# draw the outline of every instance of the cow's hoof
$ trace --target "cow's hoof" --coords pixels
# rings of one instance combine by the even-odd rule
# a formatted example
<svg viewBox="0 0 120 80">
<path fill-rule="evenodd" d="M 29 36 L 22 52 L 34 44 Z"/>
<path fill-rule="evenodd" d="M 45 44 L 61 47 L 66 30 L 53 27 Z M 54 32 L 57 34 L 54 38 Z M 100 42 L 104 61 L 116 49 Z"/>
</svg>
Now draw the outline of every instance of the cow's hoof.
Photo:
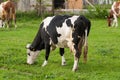
<svg viewBox="0 0 120 80">
<path fill-rule="evenodd" d="M 77 71 L 77 67 L 76 69 L 72 69 L 73 72 L 76 72 Z"/>
<path fill-rule="evenodd" d="M 60 65 L 65 66 L 66 64 L 66 62 L 62 62 L 62 64 Z"/>
<path fill-rule="evenodd" d="M 42 67 L 46 66 L 48 62 L 47 61 L 44 61 L 43 65 L 42 63 Z"/>
</svg>

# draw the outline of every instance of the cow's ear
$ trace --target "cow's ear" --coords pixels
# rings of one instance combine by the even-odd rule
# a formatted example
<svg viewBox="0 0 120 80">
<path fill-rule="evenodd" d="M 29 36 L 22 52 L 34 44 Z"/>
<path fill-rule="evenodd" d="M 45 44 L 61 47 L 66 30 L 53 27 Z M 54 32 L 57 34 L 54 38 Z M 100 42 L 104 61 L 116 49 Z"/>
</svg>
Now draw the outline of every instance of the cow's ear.
<svg viewBox="0 0 120 80">
<path fill-rule="evenodd" d="M 32 44 L 27 44 L 26 47 L 26 49 L 29 49 L 31 45 Z"/>
</svg>

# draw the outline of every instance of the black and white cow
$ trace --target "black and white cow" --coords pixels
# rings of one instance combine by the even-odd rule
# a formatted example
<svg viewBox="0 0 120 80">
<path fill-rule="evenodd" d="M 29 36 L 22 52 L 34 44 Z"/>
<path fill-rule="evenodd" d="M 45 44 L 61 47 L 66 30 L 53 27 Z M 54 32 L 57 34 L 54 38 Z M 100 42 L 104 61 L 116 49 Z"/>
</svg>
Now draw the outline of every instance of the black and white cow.
<svg viewBox="0 0 120 80">
<path fill-rule="evenodd" d="M 49 55 L 51 48 L 52 50 L 58 47 L 60 48 L 60 54 L 62 57 L 62 65 L 65 65 L 65 61 L 66 63 L 64 56 L 64 48 L 69 48 L 74 54 L 74 62 L 73 69 L 71 70 L 76 71 L 77 69 L 78 63 L 82 50 L 82 46 L 84 46 L 84 60 L 86 63 L 87 57 L 88 46 L 87 39 L 90 30 L 91 22 L 85 17 L 83 15 L 79 16 L 71 16 L 65 15 L 63 16 L 59 15 L 55 15 L 57 16 L 49 17 L 45 18 L 42 22 L 39 29 L 37 34 L 35 38 L 32 43 L 33 44 L 29 44 L 25 47 L 27 47 L 27 63 L 29 64 L 33 64 L 36 58 L 41 50 L 44 49 L 46 50 L 45 60 L 43 64 L 41 65 L 43 66 L 47 65 Z"/>
</svg>

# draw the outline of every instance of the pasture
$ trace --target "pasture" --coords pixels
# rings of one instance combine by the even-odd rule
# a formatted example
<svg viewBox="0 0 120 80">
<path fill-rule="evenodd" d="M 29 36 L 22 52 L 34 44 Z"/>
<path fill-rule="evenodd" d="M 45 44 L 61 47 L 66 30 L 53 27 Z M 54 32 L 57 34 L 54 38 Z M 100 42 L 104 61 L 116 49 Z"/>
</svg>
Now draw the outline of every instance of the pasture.
<svg viewBox="0 0 120 80">
<path fill-rule="evenodd" d="M 90 34 L 88 40 L 89 49 L 88 54 L 88 60 L 86 64 L 83 63 L 83 57 L 81 56 L 79 63 L 79 68 L 77 72 L 72 72 L 73 62 L 73 56 L 70 52 L 69 49 L 65 49 L 66 66 L 61 66 L 61 58 L 59 54 L 59 50 L 57 48 L 56 50 L 51 52 L 48 62 L 48 66 L 42 67 L 41 66 L 44 60 L 44 56 L 45 52 L 44 50 L 41 52 L 36 60 L 35 64 L 31 65 L 26 64 L 26 58 L 27 56 L 25 47 L 27 43 L 31 43 L 35 36 L 38 30 L 40 22 L 41 22 L 41 18 L 33 18 L 31 19 L 27 17 L 24 18 L 20 18 L 17 20 L 17 24 L 18 28 L 14 29 L 13 27 L 9 29 L 0 29 L 0 80 L 120 80 L 120 23 L 118 27 L 118 28 L 107 27 L 106 20 L 104 19 L 93 19 L 91 20 L 92 24 Z"/>
</svg>

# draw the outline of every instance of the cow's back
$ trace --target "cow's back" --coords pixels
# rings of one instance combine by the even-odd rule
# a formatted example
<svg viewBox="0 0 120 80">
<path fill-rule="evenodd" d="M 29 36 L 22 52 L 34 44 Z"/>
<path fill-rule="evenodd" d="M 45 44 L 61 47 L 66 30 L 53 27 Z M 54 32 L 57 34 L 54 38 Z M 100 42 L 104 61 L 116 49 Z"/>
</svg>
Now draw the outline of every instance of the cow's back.
<svg viewBox="0 0 120 80">
<path fill-rule="evenodd" d="M 12 13 L 15 13 L 15 6 L 14 2 L 10 1 L 6 1 L 8 2 L 4 2 L 3 5 L 4 10 L 8 13 L 10 13 L 10 8 L 12 11 Z"/>
</svg>

